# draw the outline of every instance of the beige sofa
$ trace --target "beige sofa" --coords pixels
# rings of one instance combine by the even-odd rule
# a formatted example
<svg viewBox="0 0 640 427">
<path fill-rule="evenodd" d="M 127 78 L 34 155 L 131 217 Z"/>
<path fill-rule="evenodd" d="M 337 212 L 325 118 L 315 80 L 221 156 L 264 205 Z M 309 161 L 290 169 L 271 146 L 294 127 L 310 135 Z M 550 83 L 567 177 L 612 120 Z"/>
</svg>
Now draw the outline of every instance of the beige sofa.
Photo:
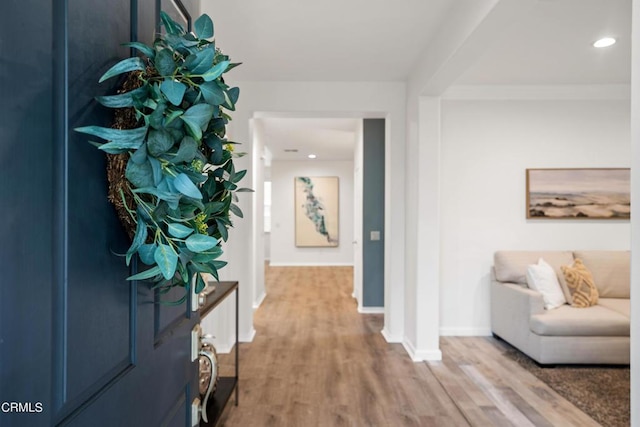
<svg viewBox="0 0 640 427">
<path fill-rule="evenodd" d="M 495 253 L 491 293 L 491 320 L 493 333 L 511 344 L 541 364 L 630 364 L 630 253 L 625 251 L 500 251 Z M 544 310 L 542 294 L 527 287 L 526 274 L 528 265 L 537 263 L 541 257 L 554 268 L 568 303 L 555 309 Z M 586 308 L 575 308 L 570 306 L 571 296 L 560 267 L 571 264 L 578 257 L 591 272 L 599 294 L 598 305 Z"/>
</svg>

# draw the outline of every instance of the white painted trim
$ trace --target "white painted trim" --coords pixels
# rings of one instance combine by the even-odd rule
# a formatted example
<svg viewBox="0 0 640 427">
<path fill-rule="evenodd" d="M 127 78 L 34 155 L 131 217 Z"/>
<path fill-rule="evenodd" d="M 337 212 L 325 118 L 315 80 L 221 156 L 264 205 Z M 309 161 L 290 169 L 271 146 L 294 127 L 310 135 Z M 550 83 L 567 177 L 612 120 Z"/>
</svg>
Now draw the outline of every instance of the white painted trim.
<svg viewBox="0 0 640 427">
<path fill-rule="evenodd" d="M 226 354 L 230 353 L 233 349 L 235 345 L 234 341 L 229 343 L 226 343 L 222 346 L 219 342 L 215 347 L 217 353 L 220 354 Z"/>
<path fill-rule="evenodd" d="M 626 100 L 630 99 L 630 84 L 607 84 L 605 85 L 488 85 L 461 85 L 451 86 L 442 96 L 442 100 Z"/>
<path fill-rule="evenodd" d="M 439 349 L 433 350 L 417 350 L 409 340 L 405 338 L 402 343 L 403 346 L 411 358 L 413 362 L 432 361 L 438 361 L 442 360 L 442 353 Z"/>
<path fill-rule="evenodd" d="M 492 336 L 491 328 L 455 328 L 443 327 L 439 329 L 440 333 L 440 336 Z"/>
<path fill-rule="evenodd" d="M 255 337 L 256 333 L 256 331 L 252 326 L 250 331 L 249 334 L 240 334 L 239 339 L 240 342 L 252 342 Z"/>
<path fill-rule="evenodd" d="M 353 263 L 303 263 L 298 263 L 274 262 L 270 262 L 270 267 L 299 267 L 303 266 L 318 267 L 340 267 L 344 266 L 353 267 Z"/>
<path fill-rule="evenodd" d="M 395 336 L 389 333 L 388 329 L 386 327 L 380 332 L 388 343 L 402 343 L 403 339 L 399 336 Z"/>
<path fill-rule="evenodd" d="M 253 309 L 254 311 L 258 309 L 261 305 L 266 297 L 266 293 L 264 292 L 254 301 L 253 305 Z"/>
<path fill-rule="evenodd" d="M 384 314 L 384 307 L 363 307 L 359 306 L 357 310 L 358 310 L 358 313 L 363 314 Z"/>
</svg>

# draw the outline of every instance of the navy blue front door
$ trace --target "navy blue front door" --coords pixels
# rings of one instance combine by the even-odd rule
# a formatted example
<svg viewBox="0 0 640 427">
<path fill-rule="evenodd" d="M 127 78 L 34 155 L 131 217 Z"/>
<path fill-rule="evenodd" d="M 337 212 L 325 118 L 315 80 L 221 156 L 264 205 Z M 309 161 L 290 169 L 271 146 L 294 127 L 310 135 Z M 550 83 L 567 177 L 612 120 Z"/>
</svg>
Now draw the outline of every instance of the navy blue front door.
<svg viewBox="0 0 640 427">
<path fill-rule="evenodd" d="M 117 254 L 126 252 L 129 241 L 108 201 L 104 155 L 86 142 L 86 136 L 74 133 L 72 128 L 92 124 L 110 126 L 112 112 L 93 101 L 94 95 L 112 93 L 115 87 L 96 83 L 102 72 L 131 52 L 119 44 L 135 39 L 152 42 L 161 0 L 3 0 L 0 9 L 0 205 L 2 212 L 0 226 L 0 426 L 191 426 L 190 405 L 197 394 L 197 363 L 191 361 L 190 347 L 191 331 L 200 318 L 184 304 L 174 307 L 160 304 L 146 283 L 129 283 L 125 279 L 131 272 Z"/>
</svg>

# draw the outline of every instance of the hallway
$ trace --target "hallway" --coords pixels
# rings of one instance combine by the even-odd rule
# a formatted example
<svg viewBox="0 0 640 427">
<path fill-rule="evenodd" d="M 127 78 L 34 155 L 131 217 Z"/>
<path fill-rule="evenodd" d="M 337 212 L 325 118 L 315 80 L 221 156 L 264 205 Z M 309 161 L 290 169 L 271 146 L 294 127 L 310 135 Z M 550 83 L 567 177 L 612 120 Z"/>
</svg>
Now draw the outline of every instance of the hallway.
<svg viewBox="0 0 640 427">
<path fill-rule="evenodd" d="M 435 363 L 413 363 L 401 344 L 387 344 L 380 333 L 383 322 L 382 315 L 362 315 L 357 313 L 355 301 L 352 297 L 352 267 L 268 267 L 266 273 L 267 297 L 255 314 L 256 337 L 253 342 L 240 345 L 240 406 L 229 405 L 221 421 L 226 426 L 393 426 L 539 425 L 588 426 L 597 424 L 534 377 L 500 354 L 500 349 L 492 338 L 442 338 L 444 361 Z M 221 370 L 228 369 L 221 355 Z"/>
</svg>

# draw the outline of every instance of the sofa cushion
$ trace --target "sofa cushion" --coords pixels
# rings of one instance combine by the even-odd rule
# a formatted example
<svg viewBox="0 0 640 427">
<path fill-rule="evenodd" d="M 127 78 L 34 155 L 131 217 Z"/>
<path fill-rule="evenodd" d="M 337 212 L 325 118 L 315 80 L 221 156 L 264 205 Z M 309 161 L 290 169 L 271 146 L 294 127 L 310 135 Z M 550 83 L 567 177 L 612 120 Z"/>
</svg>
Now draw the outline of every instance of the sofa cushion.
<svg viewBox="0 0 640 427">
<path fill-rule="evenodd" d="M 600 296 L 606 298 L 630 298 L 630 251 L 574 251 L 575 258 L 580 258 L 584 264 L 591 272 Z"/>
<path fill-rule="evenodd" d="M 562 266 L 561 268 L 566 282 L 572 294 L 573 301 L 571 305 L 578 308 L 586 308 L 597 304 L 599 296 L 598 290 L 594 283 L 593 277 L 590 271 L 584 265 L 580 259 L 576 259 L 572 266 Z"/>
<path fill-rule="evenodd" d="M 621 314 L 629 318 L 631 309 L 630 304 L 630 299 L 618 298 L 600 298 L 598 304 L 599 305 Z"/>
<path fill-rule="evenodd" d="M 543 313 L 531 316 L 530 323 L 530 328 L 533 333 L 545 336 L 628 336 L 630 335 L 630 325 L 629 318 L 621 314 L 600 305 L 596 305 L 588 308 L 577 308 L 565 305 L 556 309 L 546 311 Z"/>
<path fill-rule="evenodd" d="M 544 305 L 546 310 L 554 309 L 566 303 L 566 299 L 558 281 L 557 275 L 551 266 L 545 262 L 543 258 L 540 258 L 537 264 L 528 265 L 526 278 L 529 288 L 537 291 L 543 295 Z"/>
<path fill-rule="evenodd" d="M 540 258 L 543 258 L 546 262 L 552 266 L 559 279 L 562 274 L 560 267 L 562 265 L 570 265 L 573 261 L 573 253 L 570 251 L 497 251 L 494 256 L 494 266 L 496 279 L 501 282 L 516 283 L 526 285 L 526 273 L 529 265 L 537 263 Z M 564 296 L 567 297 L 567 292 Z"/>
</svg>

